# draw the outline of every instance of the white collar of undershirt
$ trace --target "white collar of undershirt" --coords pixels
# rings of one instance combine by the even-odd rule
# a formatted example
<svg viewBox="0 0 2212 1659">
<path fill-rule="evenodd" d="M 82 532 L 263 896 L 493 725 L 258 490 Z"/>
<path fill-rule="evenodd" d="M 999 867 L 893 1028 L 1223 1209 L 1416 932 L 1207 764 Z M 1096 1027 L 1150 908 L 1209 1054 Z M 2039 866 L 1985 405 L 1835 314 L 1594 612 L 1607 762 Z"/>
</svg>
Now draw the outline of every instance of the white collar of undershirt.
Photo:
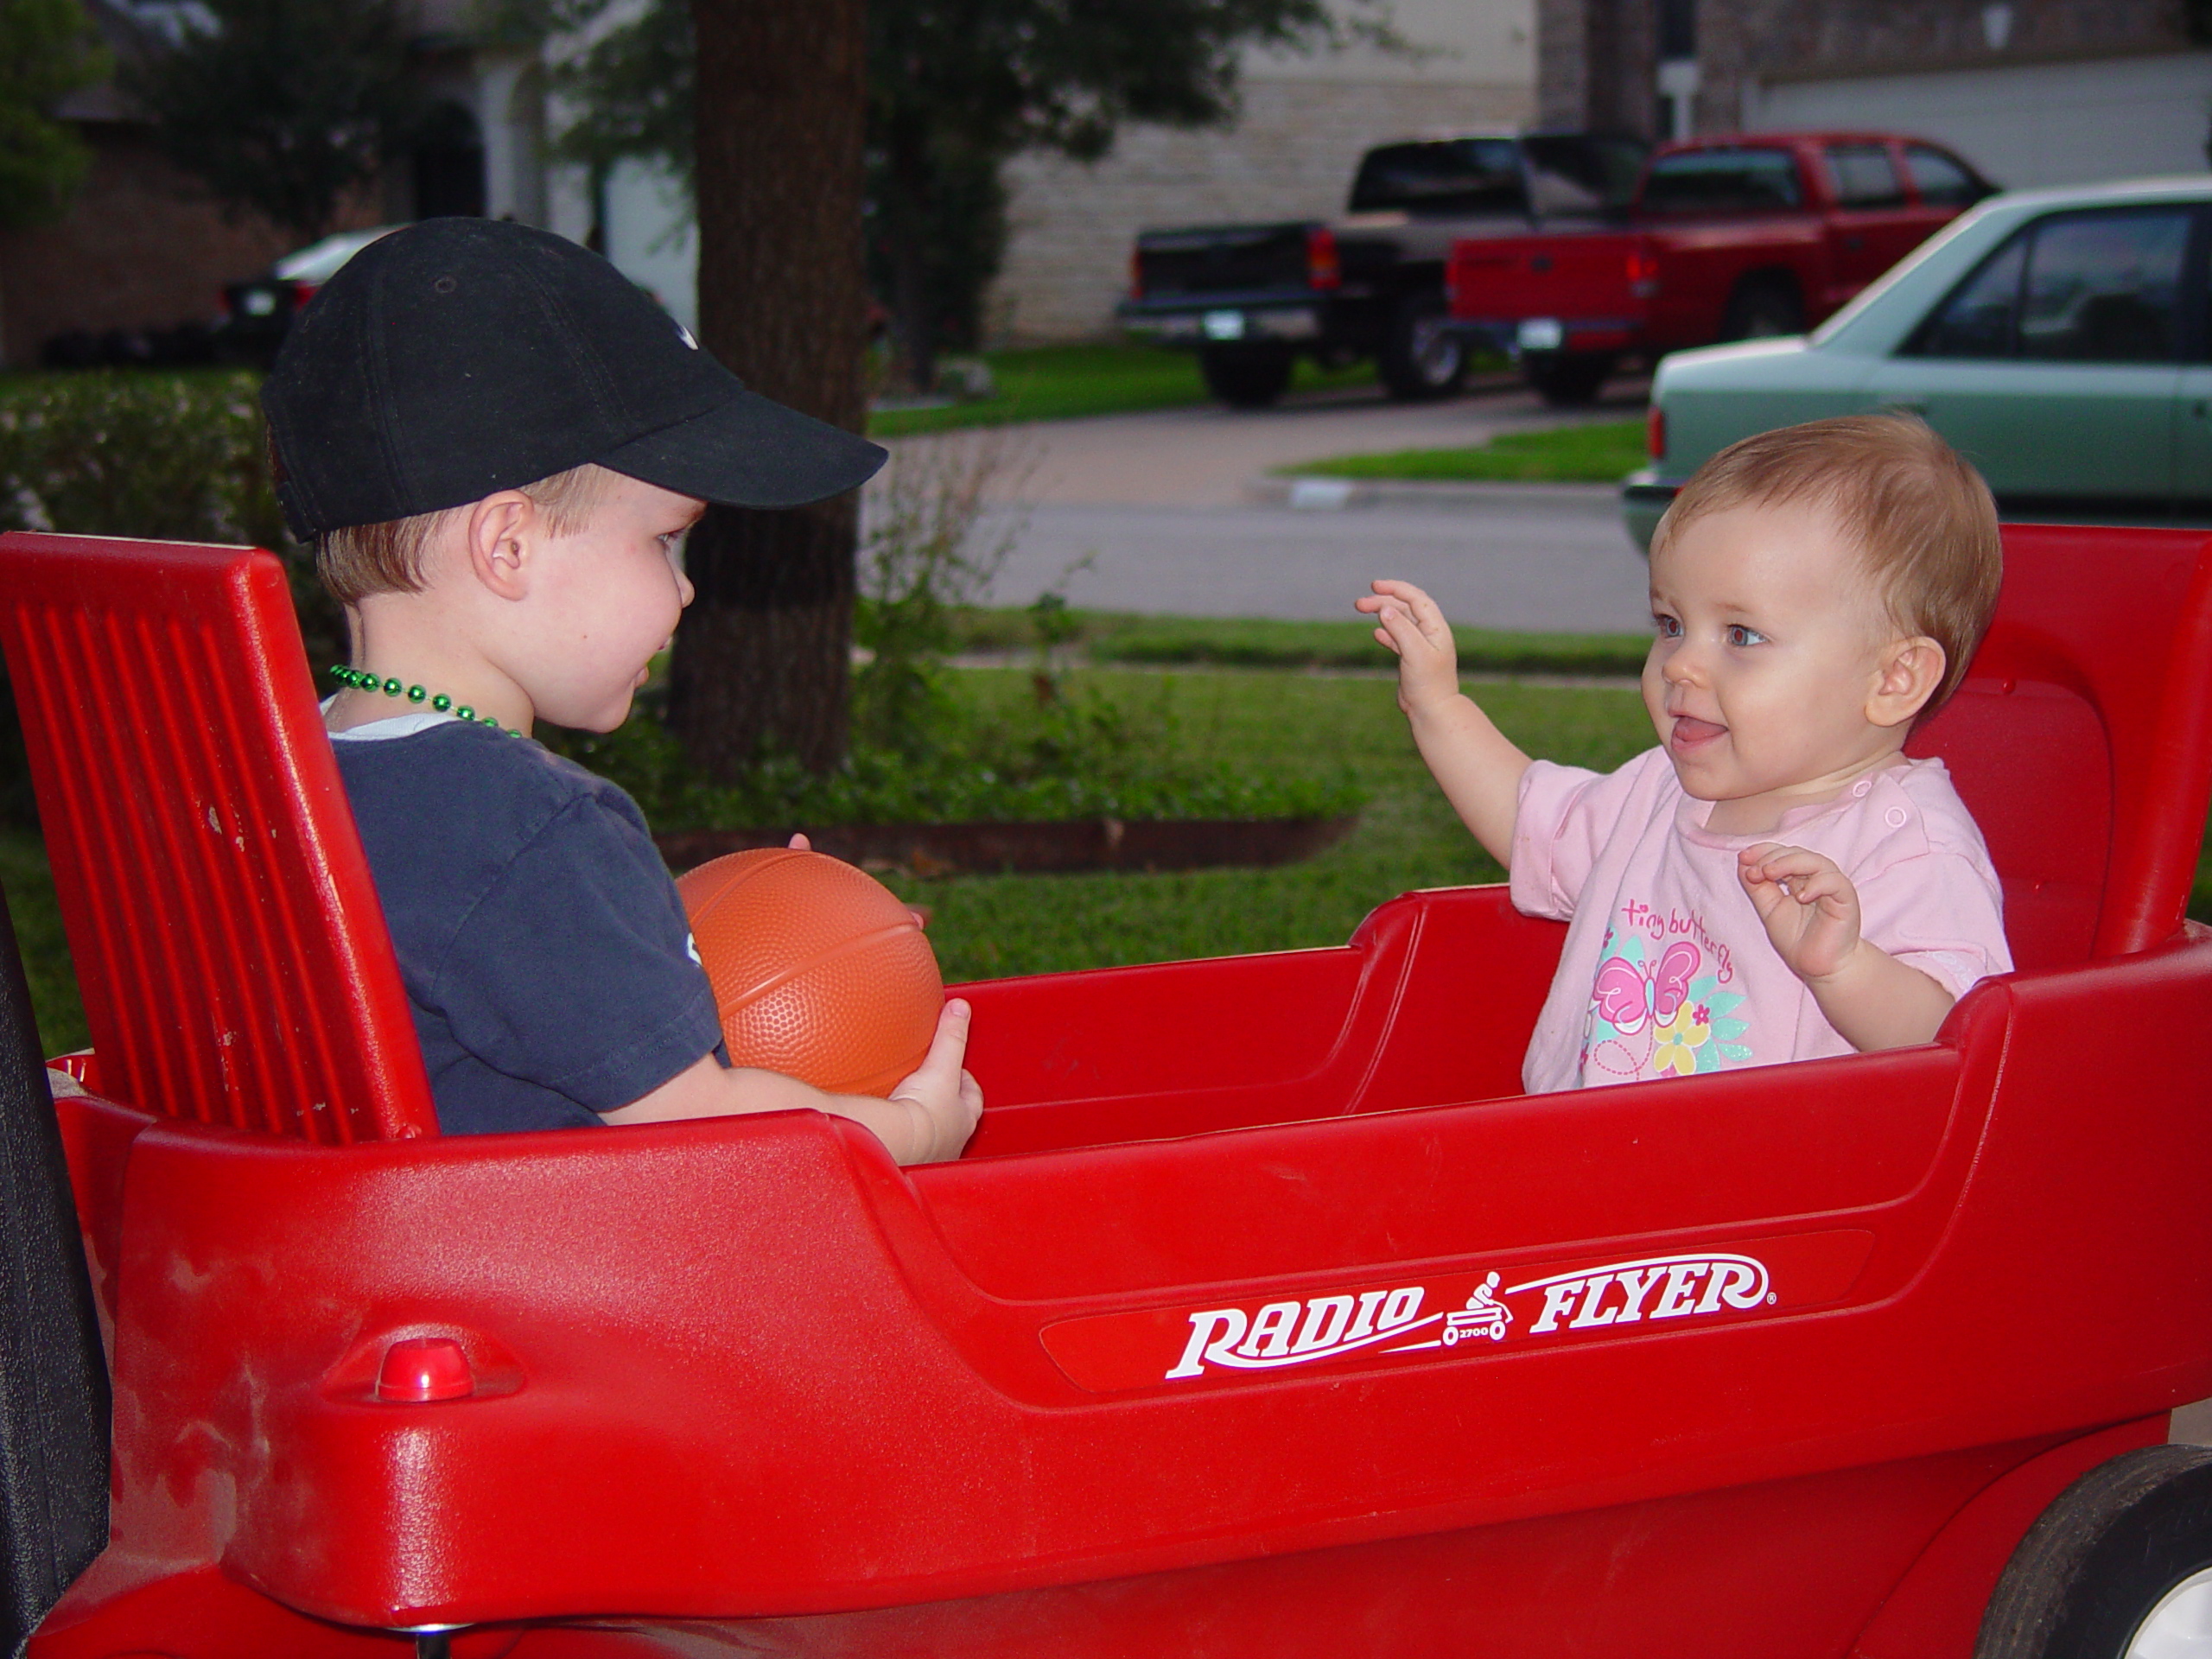
<svg viewBox="0 0 2212 1659">
<path fill-rule="evenodd" d="M 327 734 L 334 741 L 375 741 L 409 736 L 443 723 L 456 722 L 459 718 L 450 712 L 415 710 Z M 327 713 L 335 698 L 336 693 L 319 705 Z"/>
</svg>

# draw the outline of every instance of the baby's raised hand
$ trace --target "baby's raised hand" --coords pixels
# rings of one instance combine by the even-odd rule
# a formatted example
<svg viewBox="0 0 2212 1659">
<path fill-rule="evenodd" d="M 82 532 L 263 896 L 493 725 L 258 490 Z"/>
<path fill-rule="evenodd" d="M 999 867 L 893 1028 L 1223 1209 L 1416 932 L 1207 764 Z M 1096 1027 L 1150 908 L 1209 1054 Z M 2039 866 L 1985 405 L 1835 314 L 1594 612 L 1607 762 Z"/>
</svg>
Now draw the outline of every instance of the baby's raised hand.
<svg viewBox="0 0 2212 1659">
<path fill-rule="evenodd" d="M 1410 582 L 1379 578 L 1371 583 L 1373 594 L 1356 600 L 1355 608 L 1376 619 L 1376 638 L 1399 657 L 1398 700 L 1402 709 L 1410 715 L 1418 707 L 1456 696 L 1459 691 L 1455 646 L 1450 627 L 1432 597 Z"/>
<path fill-rule="evenodd" d="M 931 1048 L 918 1068 L 894 1089 L 889 1100 L 908 1109 L 914 1139 L 907 1148 L 893 1148 L 900 1164 L 931 1162 L 957 1157 L 974 1130 L 983 1106 L 980 1085 L 963 1066 L 971 1015 L 967 1001 L 956 998 L 944 1003 Z"/>
<path fill-rule="evenodd" d="M 1854 886 L 1834 861 L 1807 849 L 1770 842 L 1745 849 L 1739 855 L 1739 876 L 1778 955 L 1801 979 L 1815 982 L 1836 972 L 1851 956 L 1860 939 L 1860 910 Z"/>
</svg>

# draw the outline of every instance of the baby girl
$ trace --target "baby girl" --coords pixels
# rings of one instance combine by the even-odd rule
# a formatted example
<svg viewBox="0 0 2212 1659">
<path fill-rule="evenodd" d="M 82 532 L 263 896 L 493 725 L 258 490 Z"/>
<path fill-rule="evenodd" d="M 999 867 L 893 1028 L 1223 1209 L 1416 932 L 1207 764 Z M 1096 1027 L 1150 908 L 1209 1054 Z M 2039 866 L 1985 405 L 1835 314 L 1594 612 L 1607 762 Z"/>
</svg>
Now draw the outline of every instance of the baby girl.
<svg viewBox="0 0 2212 1659">
<path fill-rule="evenodd" d="M 1995 507 L 1980 476 L 1926 426 L 1908 418 L 1875 415 L 1827 420 L 1758 435 L 1720 452 L 1685 485 L 1653 537 L 1649 585 L 1655 632 L 1641 687 L 1661 743 L 1609 775 L 1530 760 L 1459 689 L 1452 635 L 1433 601 L 1409 583 L 1378 580 L 1357 604 L 1399 658 L 1399 699 L 1426 762 L 1470 830 L 1508 869 L 1516 908 L 1570 923 L 1561 960 L 1523 1064 L 1530 1092 L 1888 1048 L 1929 1040 L 1957 998 L 1981 977 L 2010 970 L 1998 880 L 1976 826 L 1938 760 L 1906 758 L 1906 737 L 1958 687 L 1994 607 L 2002 569 Z"/>
</svg>

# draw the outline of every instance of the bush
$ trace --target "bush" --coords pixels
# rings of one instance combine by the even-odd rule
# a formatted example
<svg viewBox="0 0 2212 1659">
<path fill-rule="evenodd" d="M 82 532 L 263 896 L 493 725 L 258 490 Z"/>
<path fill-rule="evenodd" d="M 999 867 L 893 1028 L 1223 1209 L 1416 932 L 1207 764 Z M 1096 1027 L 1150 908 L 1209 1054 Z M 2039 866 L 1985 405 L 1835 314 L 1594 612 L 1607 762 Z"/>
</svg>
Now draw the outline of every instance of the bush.
<svg viewBox="0 0 2212 1659">
<path fill-rule="evenodd" d="M 1166 683 L 1154 699 L 1121 701 L 1090 690 L 1040 702 L 1029 695 L 993 706 L 966 696 L 957 682 L 941 684 L 927 743 L 899 747 L 856 742 L 844 763 L 828 773 L 810 772 L 789 758 L 770 757 L 754 764 L 736 785 L 719 786 L 690 767 L 676 741 L 645 709 L 612 734 L 539 732 L 542 740 L 629 791 L 656 830 L 808 827 L 839 823 L 1241 818 L 1331 815 L 1356 810 L 1365 799 L 1346 766 L 1302 774 L 1198 758 L 1177 725 Z"/>
<path fill-rule="evenodd" d="M 108 371 L 22 377 L 0 384 L 0 529 L 262 545 L 285 563 L 311 665 L 317 672 L 345 654 L 342 615 L 315 579 L 311 550 L 288 538 L 271 486 L 256 376 L 244 372 L 158 373 Z M 29 824 L 35 819 L 11 698 L 0 675 L 0 821 Z"/>
<path fill-rule="evenodd" d="M 868 499 L 868 530 L 859 556 L 855 638 L 867 657 L 854 677 L 853 745 L 845 763 L 828 773 L 811 773 L 787 757 L 763 757 L 734 785 L 716 785 L 690 767 L 648 704 L 615 734 L 541 734 L 550 744 L 627 789 L 658 830 L 903 823 L 1295 817 L 1352 810 L 1363 798 L 1343 767 L 1328 776 L 1293 776 L 1199 759 L 1176 726 L 1166 695 L 1122 702 L 1096 692 L 1066 696 L 1051 652 L 1074 633 L 1063 595 L 1047 594 L 1023 614 L 1024 641 L 1038 652 L 1026 696 L 1009 702 L 978 699 L 945 660 L 961 641 L 961 625 L 1003 563 L 1022 522 L 1017 499 L 1028 467 L 1000 433 L 983 431 L 903 445 Z"/>
</svg>

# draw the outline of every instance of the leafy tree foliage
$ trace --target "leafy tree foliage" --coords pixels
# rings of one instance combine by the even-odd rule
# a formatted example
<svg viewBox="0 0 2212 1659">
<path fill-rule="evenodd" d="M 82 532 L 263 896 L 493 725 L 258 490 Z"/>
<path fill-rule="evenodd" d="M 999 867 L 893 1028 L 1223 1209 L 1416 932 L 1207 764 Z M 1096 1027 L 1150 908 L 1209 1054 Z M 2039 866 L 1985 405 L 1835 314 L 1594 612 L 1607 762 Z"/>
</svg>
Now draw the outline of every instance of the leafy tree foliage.
<svg viewBox="0 0 2212 1659">
<path fill-rule="evenodd" d="M 1234 116 L 1241 51 L 1253 44 L 1310 48 L 1359 35 L 1387 42 L 1394 37 L 1378 19 L 1342 23 L 1324 0 L 873 0 L 868 14 L 871 253 L 912 378 L 929 385 L 939 343 L 973 335 L 980 292 L 995 272 L 1005 232 L 998 164 L 1022 149 L 1048 148 L 1083 160 L 1105 155 L 1122 122 L 1138 120 L 1198 126 Z M 692 141 L 691 35 L 686 0 L 653 0 L 620 27 L 603 27 L 611 0 L 543 0 L 545 20 L 591 38 L 556 79 L 584 113 L 564 138 L 570 154 L 602 165 L 625 156 L 659 157 L 688 173 Z"/>
<path fill-rule="evenodd" d="M 79 0 L 0 0 L 0 229 L 18 229 L 56 216 L 66 208 L 89 162 L 89 152 L 73 131 L 51 118 L 51 108 L 66 94 L 99 78 L 108 67 Z"/>
<path fill-rule="evenodd" d="M 327 232 L 346 193 L 375 176 L 386 156 L 404 144 L 421 108 L 405 67 L 407 30 L 396 0 L 200 0 L 212 27 L 185 22 L 175 44 L 125 67 L 120 81 L 155 117 L 157 141 L 173 162 L 203 180 L 226 204 L 253 210 L 308 238 Z"/>
</svg>

